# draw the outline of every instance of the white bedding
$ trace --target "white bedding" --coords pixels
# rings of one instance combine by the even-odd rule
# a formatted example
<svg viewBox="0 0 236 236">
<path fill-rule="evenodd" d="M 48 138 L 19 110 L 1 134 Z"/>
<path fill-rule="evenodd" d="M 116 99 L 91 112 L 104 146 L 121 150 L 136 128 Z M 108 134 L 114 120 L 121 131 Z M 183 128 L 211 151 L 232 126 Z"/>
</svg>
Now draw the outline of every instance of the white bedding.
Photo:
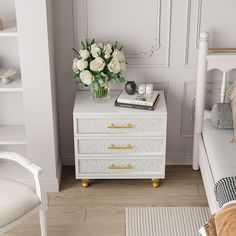
<svg viewBox="0 0 236 236">
<path fill-rule="evenodd" d="M 203 139 L 207 154 L 210 166 L 211 166 L 212 173 L 215 183 L 222 178 L 227 177 L 236 176 L 236 144 L 231 142 L 234 135 L 232 130 L 224 130 L 218 129 L 211 125 L 211 121 L 207 119 L 204 122 L 202 132 Z"/>
</svg>

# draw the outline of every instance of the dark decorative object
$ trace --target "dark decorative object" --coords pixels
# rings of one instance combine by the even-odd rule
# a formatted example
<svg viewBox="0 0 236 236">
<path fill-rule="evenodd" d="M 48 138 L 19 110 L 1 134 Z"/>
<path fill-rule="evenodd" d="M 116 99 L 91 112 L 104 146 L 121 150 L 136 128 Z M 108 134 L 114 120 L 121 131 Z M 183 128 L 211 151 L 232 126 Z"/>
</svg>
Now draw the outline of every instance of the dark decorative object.
<svg viewBox="0 0 236 236">
<path fill-rule="evenodd" d="M 136 83 L 133 81 L 128 81 L 125 86 L 125 90 L 128 95 L 132 95 L 135 94 L 136 90 Z"/>
</svg>

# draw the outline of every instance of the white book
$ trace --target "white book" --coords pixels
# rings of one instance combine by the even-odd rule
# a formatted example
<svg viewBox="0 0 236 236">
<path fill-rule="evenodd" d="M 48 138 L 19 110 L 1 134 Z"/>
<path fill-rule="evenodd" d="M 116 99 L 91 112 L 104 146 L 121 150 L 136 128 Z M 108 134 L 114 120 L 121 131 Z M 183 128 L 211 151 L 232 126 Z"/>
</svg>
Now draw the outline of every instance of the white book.
<svg viewBox="0 0 236 236">
<path fill-rule="evenodd" d="M 146 106 L 153 106 L 158 96 L 159 92 L 157 91 L 152 91 L 154 92 L 150 95 L 147 94 L 141 95 L 137 93 L 136 93 L 133 95 L 129 95 L 124 91 L 122 91 L 117 100 L 118 103 L 130 104 Z"/>
</svg>

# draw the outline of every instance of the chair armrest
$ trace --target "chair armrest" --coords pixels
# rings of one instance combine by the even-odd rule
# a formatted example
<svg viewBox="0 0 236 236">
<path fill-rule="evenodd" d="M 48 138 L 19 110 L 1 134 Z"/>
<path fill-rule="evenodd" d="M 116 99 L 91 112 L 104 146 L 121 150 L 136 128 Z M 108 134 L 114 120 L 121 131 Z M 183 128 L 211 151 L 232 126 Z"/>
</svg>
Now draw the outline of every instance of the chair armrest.
<svg viewBox="0 0 236 236">
<path fill-rule="evenodd" d="M 4 152 L 0 151 L 0 161 L 1 159 L 6 160 L 13 161 L 17 163 L 23 167 L 28 170 L 33 174 L 37 174 L 41 172 L 41 168 L 35 165 L 29 160 L 20 155 L 20 154 L 12 152 Z"/>
<path fill-rule="evenodd" d="M 20 155 L 20 154 L 12 152 L 4 152 L 0 151 L 0 160 L 5 160 L 12 161 L 17 163 L 32 173 L 34 177 L 36 192 L 37 195 L 41 201 L 42 208 L 47 209 L 47 199 L 46 194 L 43 187 L 42 176 L 41 178 L 42 173 L 42 169 L 36 165 L 34 164 L 29 160 Z"/>
</svg>

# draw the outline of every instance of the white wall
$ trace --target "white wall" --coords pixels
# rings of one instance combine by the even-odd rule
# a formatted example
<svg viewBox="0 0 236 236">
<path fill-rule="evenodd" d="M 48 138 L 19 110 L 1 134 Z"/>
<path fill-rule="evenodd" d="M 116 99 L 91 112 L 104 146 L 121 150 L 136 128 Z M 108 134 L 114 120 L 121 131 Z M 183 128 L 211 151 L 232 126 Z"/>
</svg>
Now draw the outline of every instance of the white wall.
<svg viewBox="0 0 236 236">
<path fill-rule="evenodd" d="M 12 67 L 18 69 L 17 79 L 22 81 L 22 91 L 14 92 L 7 90 L 8 84 L 4 92 L 1 88 L 0 97 L 0 119 L 1 133 L 0 150 L 20 153 L 38 165 L 43 169 L 43 179 L 47 191 L 58 191 L 60 183 L 61 161 L 59 154 L 59 145 L 58 145 L 56 99 L 54 57 L 54 44 L 53 37 L 54 33 L 53 20 L 53 0 L 40 0 L 36 1 L 20 0 L 0 0 L 0 15 L 3 19 L 6 29 L 9 22 L 16 23 L 17 29 L 14 35 L 5 37 L 1 33 L 0 42 L 0 67 Z M 0 161 L 0 176 L 17 179 L 27 184 L 34 185 L 33 176 L 17 164 L 10 162 Z M 15 143 L 15 136 L 19 140 Z M 20 128 L 15 126 L 20 124 Z"/>
<path fill-rule="evenodd" d="M 167 93 L 168 121 L 167 162 L 173 164 L 190 164 L 192 152 L 192 102 L 195 91 L 197 52 L 199 31 L 208 30 L 211 35 L 210 47 L 236 47 L 236 32 L 232 24 L 235 22 L 236 1 L 232 0 L 225 1 L 219 0 L 142 0 L 76 0 L 77 6 L 73 5 L 73 0 L 55 0 L 54 4 L 55 16 L 54 14 L 55 28 L 56 56 L 57 86 L 61 151 L 65 164 L 73 164 L 73 144 L 72 113 L 75 90 L 75 85 L 71 68 L 71 63 L 73 56 L 72 47 L 80 47 L 74 39 L 80 40 L 86 37 L 107 41 L 113 41 L 117 40 L 123 45 L 128 58 L 128 68 L 125 78 L 139 82 L 157 82 L 164 85 Z M 219 86 L 210 80 L 208 91 L 218 94 Z M 77 32 L 73 30 L 74 14 L 76 17 L 75 26 Z"/>
<path fill-rule="evenodd" d="M 72 80 L 73 76 L 71 62 L 73 58 L 73 54 L 72 47 L 74 47 L 73 19 L 73 11 L 72 0 L 55 0 L 54 3 L 54 26 L 55 46 L 56 68 L 57 86 L 58 108 L 59 118 L 60 146 L 61 154 L 64 156 L 68 156 L 72 158 L 73 148 L 73 132 L 72 115 L 74 99 L 74 95 L 76 90 L 74 81 Z"/>
</svg>

